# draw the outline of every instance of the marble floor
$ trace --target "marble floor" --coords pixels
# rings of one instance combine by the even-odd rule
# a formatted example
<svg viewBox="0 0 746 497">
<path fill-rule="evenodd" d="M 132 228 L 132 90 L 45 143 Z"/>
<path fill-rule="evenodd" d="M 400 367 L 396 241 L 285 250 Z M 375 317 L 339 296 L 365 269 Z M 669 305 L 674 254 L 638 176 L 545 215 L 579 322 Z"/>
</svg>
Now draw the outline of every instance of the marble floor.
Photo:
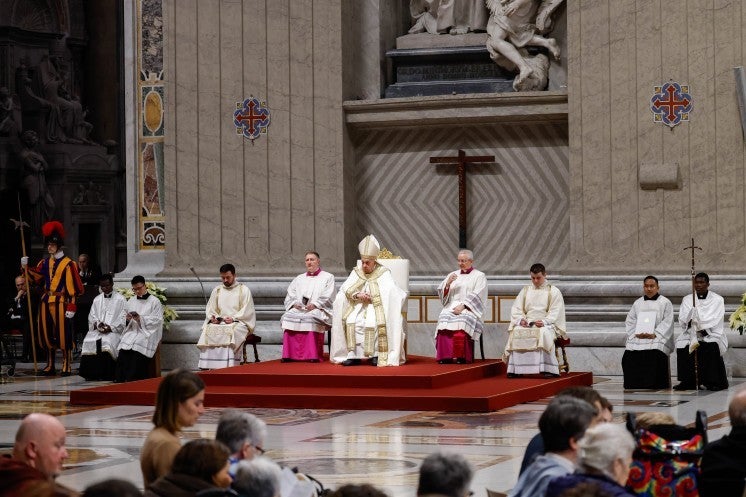
<svg viewBox="0 0 746 497">
<path fill-rule="evenodd" d="M 419 464 L 426 455 L 437 450 L 461 453 L 474 465 L 476 473 L 472 488 L 476 497 L 486 497 L 486 489 L 506 492 L 515 484 L 524 448 L 537 429 L 537 421 L 548 400 L 541 400 L 490 413 L 456 413 L 401 411 L 358 411 L 293 409 L 248 409 L 267 422 L 268 428 L 266 448 L 269 456 L 285 466 L 296 467 L 332 488 L 345 483 L 372 483 L 382 488 L 392 497 L 414 497 Z M 0 387 L 0 453 L 9 452 L 21 418 L 29 412 L 45 412 L 58 416 L 67 429 L 67 445 L 70 455 L 59 481 L 80 491 L 89 484 L 111 477 L 125 478 L 142 487 L 139 459 L 140 446 L 151 427 L 152 408 L 141 406 L 97 407 L 69 405 L 69 391 L 102 383 L 83 381 L 80 377 L 50 378 L 35 377 L 22 364 L 13 378 L 2 377 Z M 670 413 L 681 424 L 693 423 L 697 409 L 708 413 L 710 440 L 717 439 L 730 430 L 727 407 L 731 395 L 746 379 L 734 379 L 728 392 L 624 391 L 620 377 L 596 377 L 594 386 L 614 404 L 614 422 L 622 423 L 626 412 L 661 411 Z M 183 433 L 185 438 L 213 437 L 221 409 L 209 407 L 197 426 Z"/>
</svg>

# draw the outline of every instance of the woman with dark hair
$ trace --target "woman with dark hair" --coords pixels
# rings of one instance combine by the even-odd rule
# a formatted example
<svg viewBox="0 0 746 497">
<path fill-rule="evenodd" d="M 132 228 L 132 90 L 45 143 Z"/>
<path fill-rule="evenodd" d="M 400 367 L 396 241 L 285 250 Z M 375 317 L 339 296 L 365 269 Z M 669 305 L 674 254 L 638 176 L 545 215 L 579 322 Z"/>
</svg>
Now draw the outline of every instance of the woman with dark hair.
<svg viewBox="0 0 746 497">
<path fill-rule="evenodd" d="M 152 420 L 155 427 L 147 436 L 141 452 L 140 461 L 144 483 L 146 489 L 158 478 L 169 472 L 175 456 L 181 448 L 181 441 L 178 435 L 183 428 L 193 426 L 204 412 L 204 394 L 205 384 L 199 376 L 190 371 L 177 369 L 165 376 L 158 387 L 155 410 Z"/>
<path fill-rule="evenodd" d="M 145 497 L 188 497 L 208 495 L 212 496 L 225 495 L 236 495 L 229 490 L 231 483 L 231 478 L 228 473 L 230 451 L 227 447 L 218 441 L 206 439 L 198 439 L 187 443 L 178 452 L 173 460 L 173 464 L 169 473 L 159 478 L 148 487 L 145 492 Z"/>
</svg>

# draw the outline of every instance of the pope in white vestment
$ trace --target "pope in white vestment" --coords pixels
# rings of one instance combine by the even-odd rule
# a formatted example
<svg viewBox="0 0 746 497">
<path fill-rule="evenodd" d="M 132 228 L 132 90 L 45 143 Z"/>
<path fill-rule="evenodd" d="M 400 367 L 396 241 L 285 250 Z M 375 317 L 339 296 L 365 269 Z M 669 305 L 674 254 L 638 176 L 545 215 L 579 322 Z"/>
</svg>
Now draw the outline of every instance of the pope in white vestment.
<svg viewBox="0 0 746 497">
<path fill-rule="evenodd" d="M 162 339 L 163 317 L 163 309 L 160 300 L 156 297 L 148 293 L 143 276 L 135 276 L 132 281 L 132 287 L 135 295 L 128 300 L 125 307 L 127 319 L 118 348 L 118 357 L 115 378 L 115 382 L 123 382 L 144 379 L 148 377 L 148 367 Z"/>
<path fill-rule="evenodd" d="M 521 290 L 511 309 L 511 321 L 509 327 L 509 336 L 505 350 L 508 365 L 507 372 L 509 377 L 525 374 L 535 374 L 542 373 L 546 375 L 559 376 L 558 362 L 555 356 L 555 339 L 559 337 L 566 338 L 565 321 L 565 308 L 562 294 L 558 288 L 546 281 L 546 271 L 542 264 L 534 264 L 531 269 L 532 284 L 525 287 Z"/>
<path fill-rule="evenodd" d="M 624 389 L 661 389 L 670 388 L 670 371 L 669 356 L 674 350 L 674 325 L 673 306 L 669 299 L 659 294 L 659 286 L 657 278 L 653 276 L 646 276 L 643 287 L 644 296 L 636 300 L 627 315 L 625 324 L 627 335 L 626 347 L 622 360 L 624 379 Z"/>
<path fill-rule="evenodd" d="M 252 295 L 247 286 L 236 281 L 234 265 L 226 264 L 220 267 L 220 274 L 223 284 L 216 287 L 212 292 L 205 311 L 206 316 L 202 331 L 197 346 L 200 350 L 198 368 L 203 369 L 211 369 L 229 367 L 241 362 L 243 345 L 249 333 L 253 333 L 256 323 L 256 315 Z"/>
<path fill-rule="evenodd" d="M 334 303 L 330 358 L 333 362 L 345 365 L 359 364 L 362 359 L 370 359 L 370 364 L 380 366 L 398 366 L 406 361 L 404 346 L 405 338 L 403 311 L 406 300 L 406 292 L 397 286 L 389 270 L 376 262 L 381 247 L 373 235 L 369 235 L 359 245 L 359 249 L 362 265 L 353 270 L 338 292 Z"/>
<path fill-rule="evenodd" d="M 683 298 L 679 310 L 679 322 L 682 332 L 676 339 L 678 377 L 681 383 L 675 386 L 674 390 L 690 390 L 700 387 L 715 391 L 728 388 L 727 375 L 722 357 L 728 349 L 728 340 L 724 330 L 724 318 L 725 314 L 723 297 L 709 290 L 709 276 L 705 273 L 698 273 L 695 277 L 695 292 Z"/>
<path fill-rule="evenodd" d="M 113 281 L 110 275 L 103 275 L 100 280 L 101 293 L 94 298 L 91 307 L 88 317 L 88 330 L 81 347 L 81 360 L 78 374 L 87 380 L 114 380 L 115 367 L 121 335 L 125 327 L 126 321 L 126 299 L 119 293 L 113 290 Z"/>
<path fill-rule="evenodd" d="M 281 318 L 281 326 L 283 330 L 283 342 L 282 361 L 307 361 L 318 362 L 323 361 L 324 333 L 331 328 L 332 316 L 332 306 L 335 282 L 334 277 L 331 273 L 321 270 L 319 255 L 315 252 L 308 252 L 305 257 L 306 272 L 296 277 L 291 283 L 288 289 L 284 304 L 286 311 Z"/>
<path fill-rule="evenodd" d="M 484 330 L 483 314 L 487 300 L 487 280 L 485 274 L 473 268 L 473 253 L 469 250 L 461 250 L 458 255 L 459 270 L 450 273 L 441 283 L 438 288 L 438 294 L 443 308 L 440 314 L 435 333 L 436 351 L 436 359 L 440 364 L 453 362 L 466 363 L 473 363 L 474 353 L 474 342 L 478 341 Z"/>
</svg>

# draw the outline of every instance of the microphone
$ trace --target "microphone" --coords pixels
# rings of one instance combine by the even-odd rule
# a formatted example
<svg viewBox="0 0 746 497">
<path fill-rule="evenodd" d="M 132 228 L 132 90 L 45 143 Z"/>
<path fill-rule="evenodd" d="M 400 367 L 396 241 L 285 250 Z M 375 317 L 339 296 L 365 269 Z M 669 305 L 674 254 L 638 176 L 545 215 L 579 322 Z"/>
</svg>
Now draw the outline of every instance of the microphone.
<svg viewBox="0 0 746 497">
<path fill-rule="evenodd" d="M 197 279 L 201 287 L 202 292 L 204 301 L 205 301 L 205 306 L 207 306 L 208 302 L 203 284 L 201 280 L 195 270 L 191 265 L 189 269 L 194 275 Z"/>
</svg>

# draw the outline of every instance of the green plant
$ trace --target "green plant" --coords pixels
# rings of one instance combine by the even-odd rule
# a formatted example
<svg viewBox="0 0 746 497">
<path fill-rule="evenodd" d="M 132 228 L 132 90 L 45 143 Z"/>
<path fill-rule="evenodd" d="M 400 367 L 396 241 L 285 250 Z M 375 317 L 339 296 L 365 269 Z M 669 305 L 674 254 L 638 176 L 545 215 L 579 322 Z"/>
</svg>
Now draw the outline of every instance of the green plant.
<svg viewBox="0 0 746 497">
<path fill-rule="evenodd" d="M 746 326 L 746 292 L 741 297 L 741 304 L 731 315 L 729 320 L 729 324 L 730 328 L 738 331 L 742 335 Z"/>
<path fill-rule="evenodd" d="M 151 282 L 146 282 L 146 287 L 149 293 L 155 297 L 161 302 L 163 309 L 163 326 L 164 330 L 168 329 L 170 323 L 179 317 L 177 312 L 167 304 L 166 288 L 160 287 Z M 120 287 L 116 290 L 127 299 L 128 299 L 134 296 L 134 291 L 130 288 Z"/>
</svg>

